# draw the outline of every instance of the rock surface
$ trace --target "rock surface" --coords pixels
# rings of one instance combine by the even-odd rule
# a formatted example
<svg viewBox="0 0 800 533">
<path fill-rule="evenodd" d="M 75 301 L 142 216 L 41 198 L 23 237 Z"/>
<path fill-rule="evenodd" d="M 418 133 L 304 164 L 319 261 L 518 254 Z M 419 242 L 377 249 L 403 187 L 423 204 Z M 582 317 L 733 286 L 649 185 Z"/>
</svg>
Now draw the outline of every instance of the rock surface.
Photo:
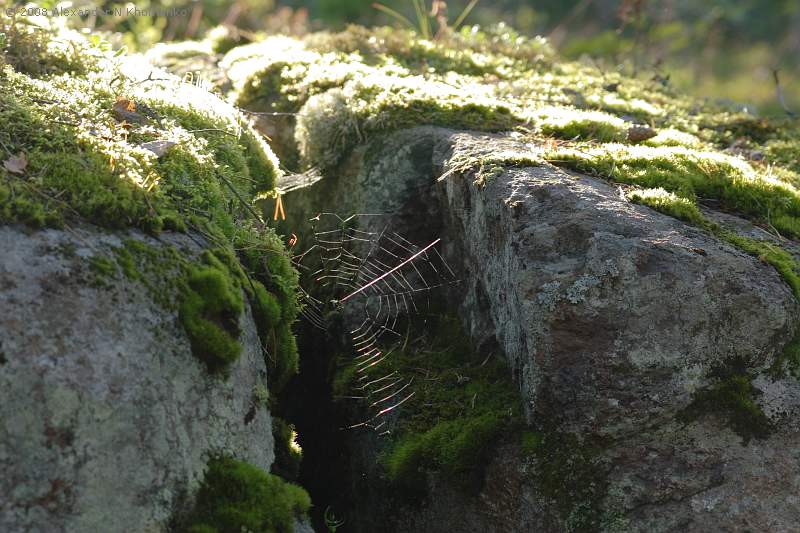
<svg viewBox="0 0 800 533">
<path fill-rule="evenodd" d="M 592 452 L 591 470 L 573 483 L 596 485 L 596 501 L 563 501 L 534 473 L 543 466 L 512 444 L 500 450 L 488 468 L 483 489 L 477 497 L 455 496 L 445 480 L 436 481 L 423 509 L 395 509 L 386 531 L 580 531 L 584 513 L 599 512 L 602 529 L 627 531 L 792 530 L 800 519 L 795 502 L 800 491 L 798 381 L 761 375 L 753 381 L 756 402 L 772 422 L 773 432 L 759 439 L 742 439 L 723 418 L 708 412 L 690 423 L 678 417 L 698 393 L 715 383 L 715 371 L 735 367 L 742 372 L 763 373 L 794 334 L 800 313 L 796 298 L 774 268 L 699 229 L 626 200 L 617 187 L 597 179 L 566 172 L 551 166 L 519 163 L 502 165 L 477 182 L 479 163 L 490 155 L 535 153 L 538 148 L 503 137 L 423 127 L 394 134 L 355 151 L 334 175 L 320 179 L 295 177 L 283 181 L 292 228 L 333 205 L 338 213 L 391 213 L 381 221 L 419 244 L 442 236 L 445 255 L 463 281 L 447 296 L 458 309 L 477 346 L 500 351 L 508 359 L 531 424 L 575 436 L 575 447 L 601 442 Z M 576 477 L 569 455 L 559 476 L 565 480 Z M 366 501 L 362 508 L 365 514 L 379 501 Z"/>
<path fill-rule="evenodd" d="M 0 412 L 0 530 L 11 532 L 163 531 L 181 502 L 199 486 L 209 453 L 227 452 L 269 471 L 274 457 L 270 414 L 254 404 L 253 387 L 266 384 L 266 369 L 254 323 L 248 310 L 240 319 L 242 351 L 227 380 L 210 375 L 204 365 L 194 357 L 176 312 L 156 303 L 142 280 L 132 281 L 119 272 L 103 276 L 92 270 L 92 258 L 111 257 L 125 239 L 133 238 L 154 247 L 174 246 L 192 258 L 202 251 L 196 236 L 165 234 L 158 240 L 139 234 L 106 233 L 87 227 L 67 231 L 49 230 L 32 232 L 16 226 L 0 226 Z"/>
</svg>

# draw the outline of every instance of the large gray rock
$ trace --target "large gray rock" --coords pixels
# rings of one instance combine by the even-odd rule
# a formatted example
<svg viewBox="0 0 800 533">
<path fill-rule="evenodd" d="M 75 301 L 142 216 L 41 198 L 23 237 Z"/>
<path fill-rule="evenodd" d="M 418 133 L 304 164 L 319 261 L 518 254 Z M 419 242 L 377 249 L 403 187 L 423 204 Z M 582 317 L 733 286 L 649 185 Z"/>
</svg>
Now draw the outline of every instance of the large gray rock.
<svg viewBox="0 0 800 533">
<path fill-rule="evenodd" d="M 189 235 L 164 235 L 158 240 L 139 234 L 111 234 L 88 228 L 31 232 L 19 227 L 0 226 L 0 487 L 0 530 L 10 532 L 164 531 L 171 516 L 198 487 L 209 453 L 228 452 L 268 471 L 274 457 L 270 414 L 254 403 L 253 387 L 266 385 L 266 369 L 254 323 L 248 310 L 241 318 L 243 352 L 226 379 L 210 375 L 202 363 L 194 357 L 176 312 L 153 300 L 176 296 L 162 283 L 169 272 L 144 272 L 142 280 L 132 281 L 120 273 L 102 276 L 92 266 L 92 258 L 112 257 L 124 239 L 133 238 L 156 248 L 173 246 L 191 258 L 203 250 Z"/>
<path fill-rule="evenodd" d="M 508 360 L 532 425 L 575 437 L 574 447 L 592 442 L 591 478 L 572 481 L 596 485 L 596 502 L 557 502 L 534 473 L 542 466 L 511 444 L 501 449 L 488 467 L 482 493 L 471 499 L 455 494 L 440 480 L 423 509 L 401 510 L 386 531 L 559 531 L 581 527 L 581 513 L 602 511 L 604 529 L 629 531 L 792 530 L 800 521 L 796 495 L 800 494 L 800 388 L 795 380 L 759 376 L 753 383 L 758 404 L 776 428 L 767 438 L 744 441 L 723 418 L 707 415 L 689 423 L 675 416 L 690 404 L 695 393 L 715 383 L 712 373 L 723 367 L 756 375 L 763 372 L 793 335 L 800 320 L 798 301 L 774 268 L 696 228 L 624 199 L 617 187 L 597 179 L 523 161 L 536 159 L 536 148 L 506 137 L 461 133 L 427 127 L 400 132 L 358 150 L 336 172 L 326 177 L 292 177 L 283 182 L 294 229 L 318 212 L 387 213 L 387 217 L 364 219 L 367 229 L 378 231 L 387 224 L 420 245 L 442 236 L 445 255 L 463 282 L 449 293 L 479 349 L 498 349 Z M 517 164 L 496 166 L 482 182 L 475 182 L 482 160 L 512 153 Z M 563 479 L 575 477 L 573 461 L 583 453 L 578 449 L 563 461 Z"/>
</svg>

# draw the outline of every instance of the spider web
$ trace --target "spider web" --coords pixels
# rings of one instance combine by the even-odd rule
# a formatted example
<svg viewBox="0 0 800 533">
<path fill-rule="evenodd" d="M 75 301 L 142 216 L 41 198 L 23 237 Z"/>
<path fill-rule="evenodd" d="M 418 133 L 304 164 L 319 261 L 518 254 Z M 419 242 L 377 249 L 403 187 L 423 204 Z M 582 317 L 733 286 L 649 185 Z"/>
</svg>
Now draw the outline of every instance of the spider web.
<svg viewBox="0 0 800 533">
<path fill-rule="evenodd" d="M 407 379 L 395 371 L 386 371 L 381 364 L 400 347 L 407 335 L 411 317 L 425 314 L 429 307 L 430 299 L 436 289 L 458 282 L 455 274 L 437 249 L 441 242 L 438 238 L 422 245 L 413 243 L 380 221 L 386 215 L 358 214 L 345 218 L 332 213 L 321 213 L 312 219 L 313 243 L 306 251 L 295 257 L 295 263 L 303 273 L 301 290 L 302 316 L 315 327 L 326 329 L 326 316 L 332 311 L 342 312 L 347 318 L 346 323 L 359 324 L 348 332 L 354 349 L 353 362 L 357 384 L 355 390 L 361 395 L 348 397 L 367 403 L 369 418 L 349 428 L 366 427 L 386 434 L 386 415 L 414 397 L 413 379 Z"/>
</svg>

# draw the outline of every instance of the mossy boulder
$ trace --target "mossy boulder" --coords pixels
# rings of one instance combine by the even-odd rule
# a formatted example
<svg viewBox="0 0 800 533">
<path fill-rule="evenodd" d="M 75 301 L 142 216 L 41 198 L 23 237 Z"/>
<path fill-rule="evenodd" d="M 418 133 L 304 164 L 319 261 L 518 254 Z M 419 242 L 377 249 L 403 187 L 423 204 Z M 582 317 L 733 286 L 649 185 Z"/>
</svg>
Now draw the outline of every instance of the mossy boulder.
<svg viewBox="0 0 800 533">
<path fill-rule="evenodd" d="M 204 88 L 160 71 L 140 57 L 111 53 L 109 44 L 57 30 L 23 27 L 14 42 L 4 41 L 0 71 L 0 294 L 0 349 L 3 415 L 0 458 L 3 465 L 1 530 L 162 531 L 191 504 L 210 456 L 222 454 L 244 461 L 247 476 L 268 479 L 268 492 L 282 485 L 267 475 L 274 458 L 271 418 L 265 401 L 253 391 L 275 390 L 297 371 L 297 352 L 291 328 L 298 315 L 297 275 L 281 239 L 255 211 L 256 196 L 272 191 L 281 171 L 267 142 L 237 109 Z M 241 513 L 257 513 L 266 530 L 290 531 L 295 520 L 278 508 L 245 509 L 262 504 L 255 497 L 236 504 Z M 58 42 L 74 42 L 68 62 L 52 51 Z"/>
<path fill-rule="evenodd" d="M 788 525 L 794 512 L 785 505 L 777 513 L 766 504 L 795 490 L 783 477 L 795 436 L 797 384 L 785 376 L 773 384 L 772 369 L 797 329 L 800 307 L 793 290 L 794 252 L 790 242 L 782 253 L 767 232 L 741 217 L 734 217 L 747 231 L 727 223 L 705 205 L 666 189 L 620 189 L 618 184 L 557 168 L 542 158 L 551 145 L 509 135 L 476 134 L 431 127 L 419 127 L 371 139 L 332 174 L 313 179 L 286 181 L 285 203 L 292 207 L 290 224 L 298 226 L 331 203 L 348 212 L 392 213 L 378 222 L 361 221 L 363 231 L 379 231 L 387 224 L 412 242 L 427 243 L 442 237 L 442 252 L 462 281 L 446 294 L 451 309 L 457 309 L 482 360 L 494 350 L 508 358 L 509 389 L 519 391 L 530 428 L 539 438 L 523 447 L 520 435 L 511 444 L 495 439 L 483 459 L 473 460 L 470 472 L 483 470 L 476 497 L 457 483 L 460 435 L 470 434 L 472 444 L 485 441 L 466 418 L 422 427 L 410 434 L 396 433 L 398 445 L 386 458 L 387 474 L 419 494 L 420 483 L 429 494 L 422 508 L 369 497 L 379 482 L 357 493 L 363 514 L 375 507 L 395 531 L 495 530 L 655 530 L 685 519 L 704 527 L 746 519 L 765 524 L 777 516 Z M 707 441 L 714 449 L 703 453 L 709 467 L 692 466 L 696 476 L 682 470 L 694 462 Z M 730 510 L 749 491 L 759 494 L 757 502 L 739 512 Z M 711 497 L 726 502 L 698 516 L 693 509 Z M 732 384 L 716 374 L 718 367 L 736 363 Z M 355 440 L 360 454 L 375 449 L 369 439 Z M 420 352 L 419 369 L 431 366 L 430 350 Z M 768 472 L 770 488 L 761 485 L 753 469 Z M 415 406 L 398 412 L 399 419 L 415 420 Z M 425 395 L 419 412 L 438 413 Z M 681 504 L 660 504 L 661 493 Z M 452 406 L 465 405 L 462 396 L 451 396 Z M 726 155 L 715 155 L 720 165 L 729 164 Z M 769 401 L 777 401 L 783 408 L 772 411 Z M 723 468 L 723 481 L 713 470 Z"/>
</svg>

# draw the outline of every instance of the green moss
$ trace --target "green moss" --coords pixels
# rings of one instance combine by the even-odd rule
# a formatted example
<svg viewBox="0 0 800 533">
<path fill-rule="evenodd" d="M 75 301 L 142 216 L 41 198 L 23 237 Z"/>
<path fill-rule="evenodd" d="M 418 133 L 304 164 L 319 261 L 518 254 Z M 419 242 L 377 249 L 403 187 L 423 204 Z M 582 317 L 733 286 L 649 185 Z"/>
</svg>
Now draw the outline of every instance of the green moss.
<svg viewBox="0 0 800 533">
<path fill-rule="evenodd" d="M 0 14 L 0 69 L 5 63 L 20 71 L 32 76 L 41 77 L 64 73 L 81 74 L 99 70 L 104 50 L 108 45 L 99 38 L 87 40 L 76 32 L 68 31 L 54 19 L 44 25 L 36 21 L 36 17 L 17 16 L 11 17 L 3 10 Z"/>
<path fill-rule="evenodd" d="M 344 84 L 343 90 L 335 89 L 309 99 L 298 118 L 296 136 L 301 155 L 307 163 L 328 170 L 334 167 L 351 148 L 374 134 L 425 124 L 462 129 L 489 131 L 507 130 L 524 121 L 513 114 L 509 107 L 487 96 L 482 96 L 479 90 L 468 94 L 444 83 L 427 80 L 421 77 L 405 77 L 382 74 L 377 74 Z"/>
<path fill-rule="evenodd" d="M 345 363 L 335 371 L 331 389 L 334 400 L 351 395 L 355 386 L 358 373 L 357 372 L 357 367 L 351 363 Z"/>
<path fill-rule="evenodd" d="M 139 279 L 139 274 L 132 253 L 127 248 L 123 247 L 117 251 L 117 261 L 126 277 L 132 280 Z"/>
<path fill-rule="evenodd" d="M 771 224 L 780 231 L 795 237 L 800 237 L 800 196 L 794 187 L 758 173 L 749 165 L 740 159 L 714 152 L 695 151 L 684 147 L 661 147 L 629 146 L 613 144 L 579 149 L 561 148 L 547 154 L 546 158 L 552 162 L 583 172 L 603 176 L 617 182 L 649 188 L 660 188 L 693 201 L 698 197 L 718 200 L 724 208 Z"/>
<path fill-rule="evenodd" d="M 254 317 L 260 330 L 259 334 L 264 338 L 277 326 L 281 319 L 281 309 L 278 300 L 273 294 L 269 293 L 263 285 L 256 280 L 253 284 L 253 290 L 254 294 L 251 301 Z"/>
<path fill-rule="evenodd" d="M 294 425 L 288 423 L 279 417 L 272 416 L 272 430 L 275 446 L 275 461 L 272 466 L 272 472 L 287 480 L 296 480 L 299 475 L 302 458 L 302 450 L 296 442 L 296 434 Z"/>
<path fill-rule="evenodd" d="M 674 217 L 699 227 L 705 227 L 708 223 L 697 206 L 693 201 L 676 195 L 661 188 L 655 189 L 635 189 L 627 193 L 626 196 L 630 201 L 647 206 L 655 210 Z"/>
<path fill-rule="evenodd" d="M 94 256 L 89 259 L 91 269 L 97 276 L 104 277 L 111 277 L 116 274 L 116 266 L 111 260 L 106 257 L 98 256 Z"/>
<path fill-rule="evenodd" d="M 383 453 L 381 461 L 390 481 L 405 489 L 415 491 L 424 489 L 425 471 L 442 472 L 455 481 L 473 482 L 481 470 L 475 466 L 482 464 L 503 432 L 516 431 L 521 423 L 521 407 L 508 370 L 503 363 L 495 358 L 479 361 L 471 352 L 457 320 L 441 316 L 434 318 L 429 331 L 439 331 L 435 338 L 421 339 L 419 345 L 393 352 L 383 364 L 387 365 L 381 372 L 398 372 L 399 376 L 408 379 L 415 377 L 415 398 L 401 409 L 397 420 L 396 437 Z"/>
<path fill-rule="evenodd" d="M 271 390 L 277 393 L 284 387 L 291 377 L 298 373 L 299 367 L 299 356 L 296 341 L 289 325 L 283 322 L 275 331 L 273 345 L 267 345 L 268 348 L 272 348 L 268 353 L 267 357 L 268 369 L 268 377 Z"/>
<path fill-rule="evenodd" d="M 0 73 L 0 143 L 9 154 L 24 154 L 28 162 L 22 174 L 13 174 L 0 166 L 0 222 L 20 222 L 36 226 L 60 226 L 66 221 L 77 220 L 115 229 L 135 227 L 154 234 L 166 228 L 183 232 L 190 217 L 200 217 L 231 235 L 235 222 L 245 211 L 239 199 L 251 200 L 259 193 L 273 189 L 279 166 L 269 147 L 248 125 L 236 109 L 201 88 L 169 78 L 139 84 L 120 74 L 119 64 L 129 61 L 98 50 L 105 68 L 66 76 L 48 76 L 39 80 L 6 66 Z M 133 116 L 124 128 L 114 110 L 118 96 L 129 100 Z M 175 145 L 159 157 L 145 147 L 153 140 L 169 141 Z M 57 40 L 83 47 L 85 38 L 77 35 L 58 36 Z"/>
<path fill-rule="evenodd" d="M 256 467 L 227 457 L 222 457 L 209 461 L 204 480 L 198 492 L 195 505 L 186 521 L 186 530 L 194 533 L 209 532 L 224 533 L 246 531 L 254 533 L 292 533 L 295 519 L 307 513 L 311 504 L 309 496 L 301 487 L 287 483 L 275 475 L 268 474 Z"/>
<path fill-rule="evenodd" d="M 179 312 L 180 320 L 189 337 L 193 354 L 206 363 L 210 370 L 217 371 L 224 370 L 237 359 L 241 351 L 241 346 L 238 341 L 239 331 L 239 317 L 243 309 L 241 289 L 238 282 L 231 275 L 228 269 L 206 251 L 204 258 L 206 265 L 194 267 L 190 269 Z"/>
<path fill-rule="evenodd" d="M 789 140 L 781 139 L 767 143 L 767 153 L 771 160 L 784 165 L 797 171 L 800 171 L 800 144 L 795 140 Z"/>
<path fill-rule="evenodd" d="M 535 112 L 534 120 L 539 132 L 543 135 L 556 137 L 571 140 L 596 140 L 602 142 L 622 141 L 626 138 L 627 126 L 623 120 L 607 113 L 595 111 L 583 111 L 564 107 L 560 108 L 546 107 Z"/>
<path fill-rule="evenodd" d="M 679 420 L 689 423 L 696 420 L 707 414 L 712 414 L 723 418 L 730 425 L 731 429 L 743 439 L 746 445 L 753 438 L 763 439 L 773 432 L 773 424 L 756 402 L 755 398 L 759 391 L 754 388 L 748 376 L 734 374 L 723 378 L 717 384 L 710 388 L 696 392 L 692 401 L 678 416 Z"/>
<path fill-rule="evenodd" d="M 486 413 L 481 415 L 461 417 L 455 420 L 441 421 L 428 430 L 420 434 L 408 433 L 399 440 L 385 460 L 386 469 L 389 479 L 404 486 L 413 487 L 423 482 L 422 469 L 430 469 L 442 472 L 448 476 L 469 474 L 488 456 L 490 446 L 507 424 L 503 417 L 498 418 L 496 413 Z"/>
<path fill-rule="evenodd" d="M 767 241 L 761 241 L 741 236 L 729 231 L 717 230 L 717 235 L 745 251 L 774 266 L 791 288 L 796 298 L 800 299 L 800 266 L 791 254 L 782 248 L 777 244 Z"/>
<path fill-rule="evenodd" d="M 544 436 L 541 432 L 531 431 L 526 431 L 522 432 L 521 445 L 523 453 L 528 456 L 533 456 L 536 452 L 543 441 Z"/>
</svg>

